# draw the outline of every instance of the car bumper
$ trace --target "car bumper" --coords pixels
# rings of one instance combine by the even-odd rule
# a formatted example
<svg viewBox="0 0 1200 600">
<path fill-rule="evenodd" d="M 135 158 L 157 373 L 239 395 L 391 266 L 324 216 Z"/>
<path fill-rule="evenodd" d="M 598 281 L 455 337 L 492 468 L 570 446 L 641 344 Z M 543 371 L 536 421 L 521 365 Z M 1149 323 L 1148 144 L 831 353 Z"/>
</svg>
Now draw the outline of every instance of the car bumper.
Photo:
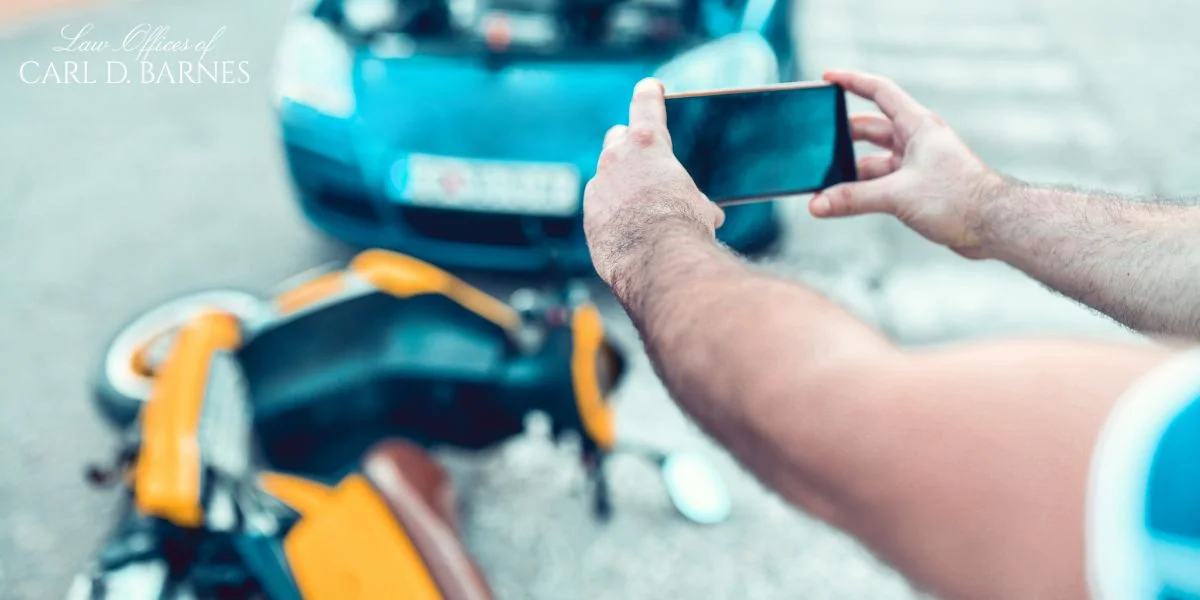
<svg viewBox="0 0 1200 600">
<path fill-rule="evenodd" d="M 543 271 L 551 268 L 574 273 L 589 272 L 592 268 L 580 217 L 544 217 L 448 210 L 398 204 L 387 199 L 382 185 L 370 185 L 357 165 L 339 161 L 290 143 L 284 149 L 304 214 L 319 230 L 356 246 L 385 248 L 405 253 L 447 268 L 465 268 L 510 271 Z M 776 224 L 771 203 L 759 203 L 728 208 L 726 222 L 718 234 L 721 239 L 735 249 L 759 248 L 775 236 Z"/>
</svg>

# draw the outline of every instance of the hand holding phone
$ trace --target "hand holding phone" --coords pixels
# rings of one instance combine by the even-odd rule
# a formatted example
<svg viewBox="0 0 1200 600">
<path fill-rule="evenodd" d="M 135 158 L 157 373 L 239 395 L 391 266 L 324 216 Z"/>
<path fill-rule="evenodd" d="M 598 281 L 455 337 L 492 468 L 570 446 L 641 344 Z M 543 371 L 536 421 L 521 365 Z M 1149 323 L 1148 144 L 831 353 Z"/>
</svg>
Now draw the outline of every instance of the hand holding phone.
<svg viewBox="0 0 1200 600">
<path fill-rule="evenodd" d="M 844 92 L 840 86 L 822 82 L 802 82 L 747 89 L 716 90 L 666 96 L 667 123 L 675 155 L 701 190 L 715 203 L 725 205 L 818 191 L 839 183 L 857 180 L 857 175 Z"/>
</svg>

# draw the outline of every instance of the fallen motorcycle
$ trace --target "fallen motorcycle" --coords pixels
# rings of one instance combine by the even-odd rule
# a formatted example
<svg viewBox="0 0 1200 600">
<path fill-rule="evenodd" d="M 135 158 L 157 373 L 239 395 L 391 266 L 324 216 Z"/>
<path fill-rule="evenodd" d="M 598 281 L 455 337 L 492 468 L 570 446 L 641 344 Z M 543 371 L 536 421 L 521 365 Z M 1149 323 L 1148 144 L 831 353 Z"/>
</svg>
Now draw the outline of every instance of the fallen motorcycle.
<svg viewBox="0 0 1200 600">
<path fill-rule="evenodd" d="M 97 485 L 123 485 L 125 502 L 120 520 L 94 562 L 76 578 L 67 598 L 117 600 L 208 598 L 262 598 L 271 600 L 460 599 L 492 598 L 488 585 L 460 541 L 452 484 L 428 451 L 442 447 L 482 450 L 523 434 L 529 414 L 546 414 L 555 437 L 575 436 L 591 484 L 593 513 L 602 520 L 612 513 L 603 463 L 614 452 L 633 453 L 658 463 L 670 500 L 682 515 L 697 523 L 720 523 L 730 512 L 729 498 L 719 477 L 701 457 L 632 447 L 618 441 L 610 394 L 625 374 L 625 357 L 605 334 L 600 314 L 582 286 L 558 285 L 550 291 L 521 290 L 506 303 L 429 264 L 398 254 L 370 249 L 343 268 L 307 275 L 270 299 L 235 291 L 203 292 L 165 303 L 135 319 L 114 337 L 102 361 L 95 394 L 99 410 L 121 434 L 116 461 L 88 473 Z"/>
</svg>

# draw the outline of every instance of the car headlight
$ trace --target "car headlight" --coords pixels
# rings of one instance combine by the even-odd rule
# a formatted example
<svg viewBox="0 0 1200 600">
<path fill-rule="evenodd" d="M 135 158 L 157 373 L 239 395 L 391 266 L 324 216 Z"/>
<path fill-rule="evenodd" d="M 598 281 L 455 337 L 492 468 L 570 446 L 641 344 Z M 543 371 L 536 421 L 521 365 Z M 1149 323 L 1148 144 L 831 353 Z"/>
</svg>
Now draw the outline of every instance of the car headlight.
<svg viewBox="0 0 1200 600">
<path fill-rule="evenodd" d="M 312 17 L 300 17 L 289 23 L 283 34 L 275 71 L 275 90 L 277 100 L 281 106 L 288 101 L 305 106 L 334 117 L 345 118 L 353 115 L 356 105 L 352 83 L 353 53 L 346 41 L 335 31 L 323 22 Z"/>
<path fill-rule="evenodd" d="M 677 93 L 726 88 L 736 88 L 769 85 L 779 82 L 779 69 L 775 54 L 764 38 L 756 32 L 741 32 L 723 37 L 683 53 L 660 67 L 654 76 L 662 81 L 668 93 Z"/>
<path fill-rule="evenodd" d="M 356 32 L 362 34 L 368 34 L 380 31 L 395 24 L 403 17 L 398 0 L 343 0 L 342 11 L 346 25 Z"/>
</svg>

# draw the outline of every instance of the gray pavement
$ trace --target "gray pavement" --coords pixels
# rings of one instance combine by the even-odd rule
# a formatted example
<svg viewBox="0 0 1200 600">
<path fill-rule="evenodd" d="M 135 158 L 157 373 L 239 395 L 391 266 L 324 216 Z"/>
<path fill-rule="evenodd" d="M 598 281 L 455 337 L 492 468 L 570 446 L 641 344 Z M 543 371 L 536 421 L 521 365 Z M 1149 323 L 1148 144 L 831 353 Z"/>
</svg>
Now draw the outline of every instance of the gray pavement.
<svg viewBox="0 0 1200 600">
<path fill-rule="evenodd" d="M 113 443 L 87 404 L 87 384 L 104 340 L 125 318 L 163 298 L 193 289 L 230 286 L 262 291 L 308 267 L 347 256 L 345 249 L 314 234 L 295 211 L 281 167 L 267 86 L 271 51 L 285 7 L 281 2 L 155 0 L 120 2 L 0 31 L 0 307 L 6 316 L 0 334 L 0 600 L 60 597 L 71 574 L 85 562 L 110 519 L 114 496 L 86 489 L 80 474 L 86 461 L 105 456 Z M 1000 169 L 1031 180 L 1165 195 L 1200 191 L 1200 173 L 1187 170 L 1190 147 L 1200 136 L 1191 78 L 1200 56 L 1190 28 L 1200 15 L 1200 5 L 1183 0 L 1147 3 L 950 0 L 807 0 L 800 16 L 809 69 L 856 66 L 889 73 L 942 115 Z M 737 512 L 729 524 L 699 529 L 673 518 L 650 470 L 634 461 L 615 461 L 616 520 L 601 528 L 588 519 L 578 475 L 567 453 L 534 435 L 485 458 L 454 461 L 463 475 L 468 541 L 503 598 L 907 598 L 915 595 L 907 584 L 842 535 L 788 508 L 704 439 L 671 404 L 641 356 L 619 398 L 622 435 L 712 453 L 733 484 Z M 1030 333 L 1129 337 L 1123 329 L 1047 291 L 1004 265 L 966 262 L 881 218 L 815 224 L 795 200 L 780 206 L 790 216 L 786 241 L 765 268 L 819 287 L 906 344 Z M 61 26 L 95 23 L 96 36 L 118 37 L 139 23 L 169 24 L 178 35 L 198 38 L 228 26 L 213 58 L 249 61 L 252 82 L 245 86 L 97 85 L 22 85 L 17 75 L 21 62 L 53 60 Z M 618 336 L 633 346 L 634 333 L 610 301 L 608 309 Z"/>
</svg>

